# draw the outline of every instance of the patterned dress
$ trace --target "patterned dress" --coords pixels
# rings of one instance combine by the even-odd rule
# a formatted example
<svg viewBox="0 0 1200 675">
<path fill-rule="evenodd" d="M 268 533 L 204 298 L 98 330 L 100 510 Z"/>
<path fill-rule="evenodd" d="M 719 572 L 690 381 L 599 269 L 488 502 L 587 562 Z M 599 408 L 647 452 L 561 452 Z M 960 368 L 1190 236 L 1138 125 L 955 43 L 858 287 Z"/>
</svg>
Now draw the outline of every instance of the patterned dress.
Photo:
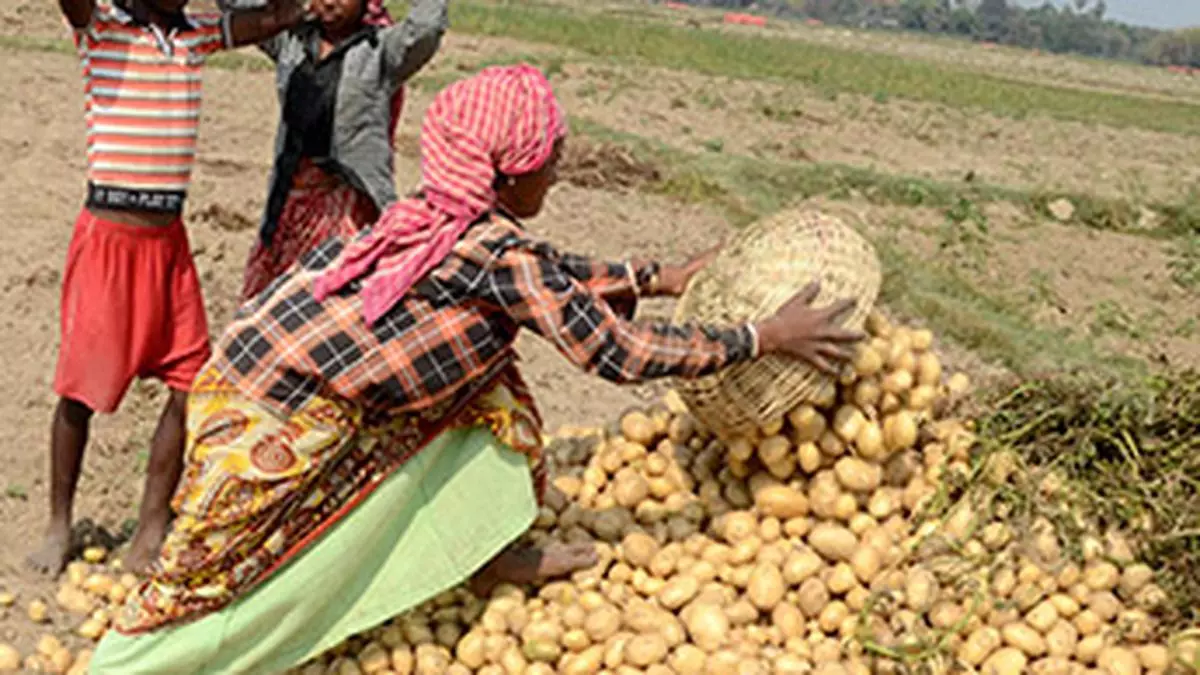
<svg viewBox="0 0 1200 675">
<path fill-rule="evenodd" d="M 372 411 L 340 398 L 315 396 L 294 415 L 281 418 L 245 397 L 211 368 L 199 376 L 189 402 L 186 468 L 172 505 L 178 517 L 166 539 L 153 576 L 139 587 L 115 618 L 115 628 L 124 635 L 136 635 L 179 620 L 192 621 L 221 609 L 255 589 L 350 513 L 394 472 L 446 428 L 484 426 L 507 447 L 528 457 L 539 499 L 545 486 L 540 420 L 518 372 L 509 365 L 478 384 L 465 396 L 419 413 L 391 415 L 384 411 Z"/>
<path fill-rule="evenodd" d="M 367 195 L 320 168 L 310 160 L 304 159 L 296 174 L 271 245 L 266 247 L 261 238 L 254 244 L 245 269 L 241 298 L 243 302 L 255 296 L 305 254 L 331 236 L 350 238 L 372 223 L 377 215 L 376 207 Z"/>
</svg>

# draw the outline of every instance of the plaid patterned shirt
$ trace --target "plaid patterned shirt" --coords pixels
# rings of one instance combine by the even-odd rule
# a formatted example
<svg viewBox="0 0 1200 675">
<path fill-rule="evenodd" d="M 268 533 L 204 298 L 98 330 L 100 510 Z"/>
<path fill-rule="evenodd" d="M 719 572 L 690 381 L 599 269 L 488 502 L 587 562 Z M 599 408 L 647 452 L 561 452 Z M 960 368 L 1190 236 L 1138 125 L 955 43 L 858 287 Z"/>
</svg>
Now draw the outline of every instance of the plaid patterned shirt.
<svg viewBox="0 0 1200 675">
<path fill-rule="evenodd" d="M 696 377 L 752 357 L 756 341 L 750 326 L 721 328 L 634 322 L 619 314 L 610 301 L 630 301 L 656 271 L 655 264 L 604 263 L 559 252 L 501 216 L 493 216 L 474 225 L 455 246 L 450 256 L 415 286 L 392 310 L 370 326 L 363 318 L 358 281 L 320 303 L 311 294 L 314 279 L 337 257 L 346 242 L 333 238 L 318 247 L 241 309 L 218 343 L 213 364 L 239 390 L 287 415 L 319 392 L 356 401 L 369 408 L 397 411 L 422 409 L 445 400 L 513 358 L 512 345 L 520 328 L 530 329 L 552 342 L 562 354 L 582 369 L 618 383 L 668 376 Z"/>
</svg>

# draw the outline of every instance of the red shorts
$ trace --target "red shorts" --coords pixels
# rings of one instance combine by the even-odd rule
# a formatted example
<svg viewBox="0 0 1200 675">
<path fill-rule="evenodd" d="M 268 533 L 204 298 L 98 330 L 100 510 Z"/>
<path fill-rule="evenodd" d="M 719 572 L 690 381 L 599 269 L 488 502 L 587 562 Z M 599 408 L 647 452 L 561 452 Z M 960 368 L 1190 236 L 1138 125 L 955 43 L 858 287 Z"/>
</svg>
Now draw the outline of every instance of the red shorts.
<svg viewBox="0 0 1200 675">
<path fill-rule="evenodd" d="M 54 388 L 58 395 L 81 402 L 97 412 L 114 412 L 134 378 L 159 378 L 171 389 L 186 391 L 211 354 L 203 297 L 184 226 L 180 220 L 167 227 L 144 227 L 120 224 L 98 218 L 85 209 L 77 220 L 68 254 L 61 299 L 61 339 Z"/>
</svg>

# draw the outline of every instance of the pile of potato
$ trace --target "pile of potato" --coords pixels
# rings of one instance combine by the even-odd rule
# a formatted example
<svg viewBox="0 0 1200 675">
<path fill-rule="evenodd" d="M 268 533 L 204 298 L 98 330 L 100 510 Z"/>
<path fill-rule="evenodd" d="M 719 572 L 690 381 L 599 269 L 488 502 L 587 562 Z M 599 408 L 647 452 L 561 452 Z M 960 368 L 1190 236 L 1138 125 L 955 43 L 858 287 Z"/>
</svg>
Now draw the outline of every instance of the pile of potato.
<svg viewBox="0 0 1200 675">
<path fill-rule="evenodd" d="M 129 574 L 120 575 L 118 570 L 103 564 L 107 554 L 103 548 L 91 548 L 84 551 L 83 558 L 68 565 L 63 582 L 51 604 L 35 597 L 25 605 L 25 615 L 30 622 L 51 629 L 38 640 L 34 653 L 23 657 L 12 645 L 0 644 L 0 672 L 54 673 L 70 675 L 85 675 L 92 652 L 86 647 L 73 654 L 65 642 L 88 643 L 99 640 L 108 629 L 112 613 L 138 583 L 137 578 Z M 8 594 L 0 594 L 0 606 L 13 606 L 18 599 Z M 73 635 L 55 635 L 52 627 L 74 626 Z"/>
<path fill-rule="evenodd" d="M 556 445 L 553 487 L 529 537 L 531 541 L 595 542 L 602 559 L 596 567 L 539 588 L 500 587 L 486 603 L 458 589 L 295 670 L 306 675 L 367 673 L 544 673 L 591 674 L 808 673 L 979 672 L 992 674 L 1159 673 L 1194 657 L 1195 643 L 1181 642 L 1172 654 L 1156 631 L 1154 612 L 1165 600 L 1150 571 L 1118 537 L 1086 539 L 1078 563 L 1065 556 L 1059 534 L 1044 518 L 1022 531 L 967 497 L 931 518 L 924 507 L 945 496 L 948 475 L 968 476 L 976 442 L 971 423 L 941 416 L 947 402 L 968 390 L 964 375 L 944 377 L 928 331 L 893 326 L 877 315 L 868 323 L 872 338 L 837 385 L 748 438 L 716 439 L 672 396 L 653 410 L 628 412 L 613 429 Z M 1001 456 L 988 463 L 989 481 L 1002 483 L 1016 472 Z"/>
<path fill-rule="evenodd" d="M 929 332 L 892 325 L 878 314 L 867 323 L 871 338 L 838 383 L 749 438 L 717 439 L 672 396 L 650 410 L 628 412 L 611 428 L 552 443 L 553 484 L 528 540 L 596 543 L 601 562 L 564 580 L 533 588 L 501 587 L 485 600 L 458 588 L 293 670 L 304 675 L 486 673 L 658 675 L 789 673 L 847 674 L 930 672 L 1069 674 L 1186 672 L 1197 656 L 1197 640 L 1164 644 L 1154 614 L 1166 599 L 1153 574 L 1118 536 L 1083 538 L 1074 557 L 1064 553 L 1066 541 L 1046 517 L 1020 524 L 986 502 L 986 492 L 948 488 L 983 476 L 985 486 L 1010 484 L 1020 472 L 1013 458 L 995 454 L 979 467 L 973 424 L 946 416 L 947 403 L 965 394 L 969 384 L 962 374 L 945 378 Z M 75 564 L 57 601 L 80 617 L 79 634 L 95 639 L 108 625 L 104 603 L 122 601 L 133 579 L 115 579 Z M 43 672 L 82 672 L 48 643 L 33 658 Z M 1042 482 L 1040 499 L 1058 499 L 1053 481 Z"/>
</svg>

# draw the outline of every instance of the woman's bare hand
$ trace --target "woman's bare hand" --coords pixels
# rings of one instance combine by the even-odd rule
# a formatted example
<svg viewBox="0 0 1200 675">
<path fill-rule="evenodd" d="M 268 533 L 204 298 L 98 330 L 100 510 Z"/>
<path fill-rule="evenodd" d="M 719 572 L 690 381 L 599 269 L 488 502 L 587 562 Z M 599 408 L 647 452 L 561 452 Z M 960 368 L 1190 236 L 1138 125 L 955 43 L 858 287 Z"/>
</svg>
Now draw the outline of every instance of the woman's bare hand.
<svg viewBox="0 0 1200 675">
<path fill-rule="evenodd" d="M 682 265 L 663 265 L 659 272 L 657 285 L 651 290 L 651 294 L 672 297 L 678 297 L 683 294 L 694 275 L 712 262 L 719 252 L 722 246 L 717 245 L 698 254 Z"/>
<path fill-rule="evenodd" d="M 861 332 L 844 329 L 840 324 L 854 308 L 854 300 L 842 300 L 820 308 L 811 307 L 820 290 L 819 282 L 814 282 L 791 298 L 771 317 L 756 324 L 761 354 L 774 353 L 800 358 L 826 374 L 835 375 L 841 366 L 853 358 L 855 344 L 865 337 Z"/>
</svg>

